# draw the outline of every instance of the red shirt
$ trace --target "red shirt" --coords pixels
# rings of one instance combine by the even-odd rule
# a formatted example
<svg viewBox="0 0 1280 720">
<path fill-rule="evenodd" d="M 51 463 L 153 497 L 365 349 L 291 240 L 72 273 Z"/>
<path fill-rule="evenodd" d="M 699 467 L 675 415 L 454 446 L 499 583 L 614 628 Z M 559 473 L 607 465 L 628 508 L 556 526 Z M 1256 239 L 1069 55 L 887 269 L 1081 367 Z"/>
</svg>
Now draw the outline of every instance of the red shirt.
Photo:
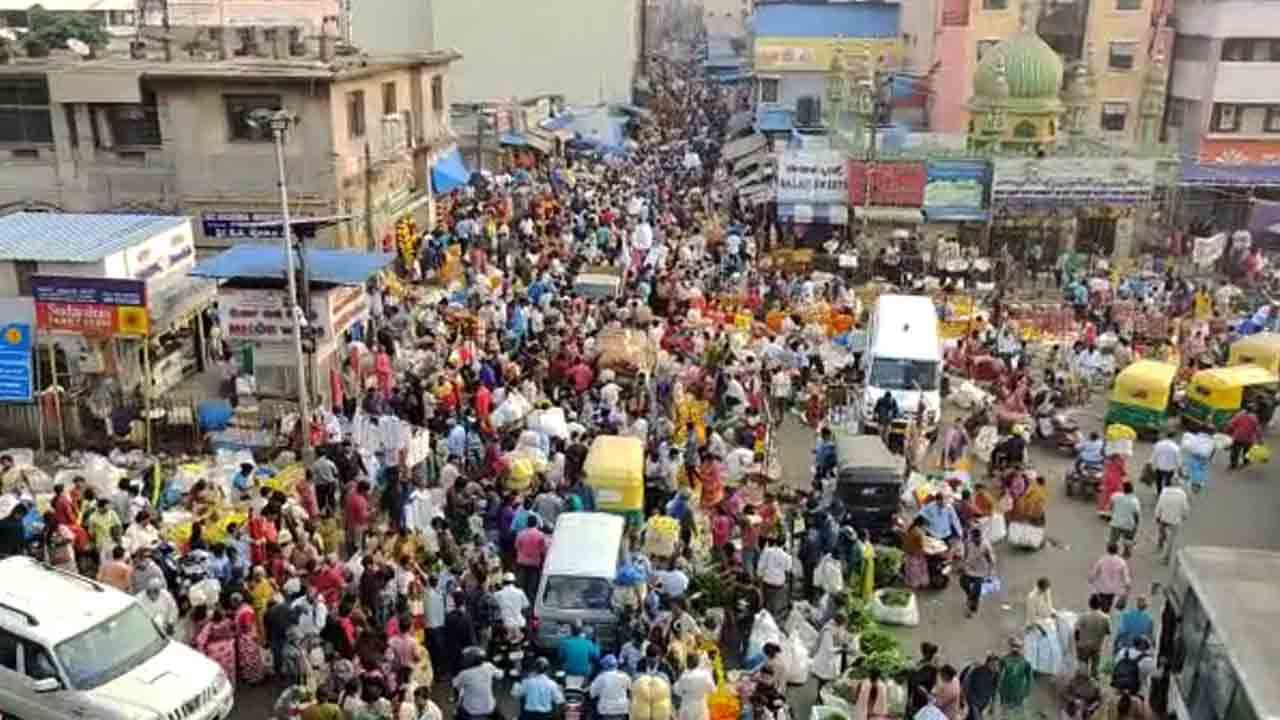
<svg viewBox="0 0 1280 720">
<path fill-rule="evenodd" d="M 367 498 L 359 492 L 350 492 L 346 499 L 344 505 L 346 520 L 349 527 L 362 528 L 369 526 L 370 512 Z"/>
<path fill-rule="evenodd" d="M 547 550 L 547 541 L 545 535 L 537 528 L 526 528 L 519 533 L 515 541 L 516 557 L 516 565 L 528 567 L 541 567 Z"/>
<path fill-rule="evenodd" d="M 482 385 L 475 393 L 474 400 L 475 410 L 478 418 L 484 419 L 488 417 L 491 411 L 492 400 L 492 396 L 488 387 Z"/>
<path fill-rule="evenodd" d="M 584 393 L 590 388 L 593 378 L 593 371 L 584 363 L 579 363 L 569 370 L 568 377 L 573 384 L 576 392 L 580 393 Z"/>
<path fill-rule="evenodd" d="M 336 566 L 329 566 L 323 568 L 313 575 L 311 579 L 311 584 L 324 599 L 328 607 L 337 609 L 345 586 L 345 578 L 340 567 Z"/>
<path fill-rule="evenodd" d="M 1234 441 L 1241 443 L 1257 443 L 1261 436 L 1261 429 L 1258 419 L 1251 412 L 1243 411 L 1236 414 L 1224 429 L 1226 433 L 1231 436 Z"/>
</svg>

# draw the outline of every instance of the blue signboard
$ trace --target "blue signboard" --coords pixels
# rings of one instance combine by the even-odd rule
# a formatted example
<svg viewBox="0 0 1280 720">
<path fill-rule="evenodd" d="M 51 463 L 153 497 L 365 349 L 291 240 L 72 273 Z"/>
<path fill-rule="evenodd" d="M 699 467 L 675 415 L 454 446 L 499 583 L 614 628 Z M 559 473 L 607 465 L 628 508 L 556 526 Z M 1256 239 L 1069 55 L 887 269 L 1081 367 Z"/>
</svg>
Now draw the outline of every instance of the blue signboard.
<svg viewBox="0 0 1280 720">
<path fill-rule="evenodd" d="M 980 221 L 986 218 L 985 201 L 989 173 L 986 163 L 981 161 L 938 161 L 929 163 L 927 167 L 927 179 L 924 191 L 923 208 L 926 217 L 931 221 Z"/>
<path fill-rule="evenodd" d="M 28 403 L 33 400 L 33 346 L 34 324 L 23 321 L 0 325 L 0 402 L 13 402 Z"/>
</svg>

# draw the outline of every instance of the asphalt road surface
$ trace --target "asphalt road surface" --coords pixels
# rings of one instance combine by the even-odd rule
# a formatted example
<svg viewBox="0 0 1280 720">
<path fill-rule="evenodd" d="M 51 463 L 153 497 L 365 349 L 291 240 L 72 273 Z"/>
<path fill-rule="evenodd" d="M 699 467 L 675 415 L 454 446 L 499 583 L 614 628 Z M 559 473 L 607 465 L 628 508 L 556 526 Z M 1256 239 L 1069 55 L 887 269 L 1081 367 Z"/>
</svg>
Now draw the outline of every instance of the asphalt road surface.
<svg viewBox="0 0 1280 720">
<path fill-rule="evenodd" d="M 1003 545 L 997 547 L 999 573 L 1005 587 L 995 596 L 985 598 L 978 616 L 965 619 L 962 593 L 954 582 L 947 590 L 919 595 L 921 624 L 915 628 L 897 630 L 906 647 L 913 649 L 926 640 L 939 644 L 945 661 L 960 666 L 989 651 L 1003 652 L 1008 638 L 1020 632 L 1024 615 L 1023 600 L 1039 577 L 1048 576 L 1054 583 L 1054 598 L 1060 610 L 1086 609 L 1088 570 L 1105 549 L 1107 535 L 1105 523 L 1095 515 L 1093 502 L 1064 496 L 1062 481 L 1071 459 L 1053 449 L 1036 446 L 1030 451 L 1035 468 L 1047 477 L 1051 489 L 1046 546 L 1037 552 L 1021 552 Z M 1265 466 L 1228 474 L 1225 456 L 1216 462 L 1207 492 L 1193 498 L 1192 515 L 1182 531 L 1178 543 L 1280 550 L 1280 491 L 1270 484 Z M 779 448 L 785 481 L 799 488 L 808 488 L 814 433 L 792 416 L 779 433 Z M 1131 564 L 1137 593 L 1147 593 L 1153 582 L 1166 583 L 1171 572 L 1156 559 L 1150 510 L 1154 503 L 1154 489 L 1138 485 L 1145 519 Z M 233 720 L 262 720 L 268 716 L 281 688 L 270 685 L 239 690 Z M 794 720 L 806 719 L 815 694 L 813 682 L 791 689 L 791 707 Z M 1076 413 L 1083 430 L 1101 429 L 1104 404 L 1102 399 Z M 1054 718 L 1057 706 L 1047 681 L 1043 680 L 1033 699 L 1036 711 Z M 1150 454 L 1150 445 L 1138 442 L 1129 468 L 1132 476 Z M 436 697 L 448 714 L 450 691 L 440 684 Z"/>
</svg>

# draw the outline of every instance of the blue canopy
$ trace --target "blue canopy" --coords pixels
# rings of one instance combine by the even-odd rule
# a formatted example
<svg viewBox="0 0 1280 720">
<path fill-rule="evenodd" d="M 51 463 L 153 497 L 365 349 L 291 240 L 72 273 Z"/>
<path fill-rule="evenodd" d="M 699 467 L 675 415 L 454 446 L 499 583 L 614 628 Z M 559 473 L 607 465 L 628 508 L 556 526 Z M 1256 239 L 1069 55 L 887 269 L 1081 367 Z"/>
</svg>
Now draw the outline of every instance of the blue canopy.
<svg viewBox="0 0 1280 720">
<path fill-rule="evenodd" d="M 445 194 L 465 185 L 469 181 L 471 173 L 467 168 L 459 151 L 455 149 L 447 154 L 437 163 L 432 168 L 432 184 L 436 194 Z"/>
<path fill-rule="evenodd" d="M 286 260 L 282 248 L 277 245 L 243 244 L 233 247 L 196 265 L 188 274 L 192 276 L 224 280 L 244 278 L 285 280 Z M 394 261 L 395 255 L 388 253 L 365 253 L 307 248 L 304 253 L 309 278 L 316 283 L 343 285 L 359 285 Z"/>
</svg>

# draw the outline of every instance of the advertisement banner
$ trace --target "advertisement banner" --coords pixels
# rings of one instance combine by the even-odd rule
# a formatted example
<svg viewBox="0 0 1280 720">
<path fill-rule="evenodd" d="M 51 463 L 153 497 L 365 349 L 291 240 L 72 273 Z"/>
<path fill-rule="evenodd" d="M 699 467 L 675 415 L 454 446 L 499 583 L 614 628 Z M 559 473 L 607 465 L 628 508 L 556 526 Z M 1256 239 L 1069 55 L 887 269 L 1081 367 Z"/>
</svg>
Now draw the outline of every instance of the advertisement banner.
<svg viewBox="0 0 1280 720">
<path fill-rule="evenodd" d="M 789 149 L 779 155 L 776 179 L 778 203 L 797 204 L 835 204 L 844 205 L 848 200 L 848 186 L 845 160 L 839 152 L 831 150 L 810 151 Z"/>
<path fill-rule="evenodd" d="M 226 340 L 269 341 L 285 341 L 292 338 L 293 324 L 286 307 L 286 290 L 233 288 L 223 287 L 217 291 L 219 322 Z"/>
<path fill-rule="evenodd" d="M 69 333 L 103 337 L 143 337 L 149 333 L 146 281 L 70 276 L 31 276 L 32 294 L 35 304 L 37 329 L 53 333 Z"/>
<path fill-rule="evenodd" d="M 827 72 L 830 68 L 834 50 L 838 47 L 846 58 L 868 56 L 881 58 L 882 66 L 894 67 L 903 53 L 901 41 L 895 37 L 883 38 L 861 38 L 851 37 L 837 38 L 773 37 L 765 36 L 754 39 L 754 70 L 757 74 L 778 71 L 798 71 Z"/>
<path fill-rule="evenodd" d="M 926 177 L 925 164 L 912 162 L 870 163 L 862 161 L 850 161 L 848 165 L 849 189 L 849 201 L 851 206 L 904 207 L 919 208 L 923 202 Z"/>
<path fill-rule="evenodd" d="M 924 191 L 923 206 L 930 219 L 943 219 L 947 217 L 969 216 L 983 209 L 987 174 L 986 163 L 973 162 L 929 163 L 927 170 L 927 180 Z"/>
<path fill-rule="evenodd" d="M 1147 201 L 1155 188 L 1156 164 L 1154 159 L 1106 158 L 1045 158 L 1041 159 L 995 159 L 992 181 L 992 204 L 1035 204 L 1090 203 L 1131 204 Z"/>
<path fill-rule="evenodd" d="M 0 300 L 0 317 L 7 318 L 0 326 L 0 402 L 19 403 L 29 403 L 33 401 L 33 360 L 35 321 L 34 307 L 31 300 L 24 298 Z"/>
</svg>

